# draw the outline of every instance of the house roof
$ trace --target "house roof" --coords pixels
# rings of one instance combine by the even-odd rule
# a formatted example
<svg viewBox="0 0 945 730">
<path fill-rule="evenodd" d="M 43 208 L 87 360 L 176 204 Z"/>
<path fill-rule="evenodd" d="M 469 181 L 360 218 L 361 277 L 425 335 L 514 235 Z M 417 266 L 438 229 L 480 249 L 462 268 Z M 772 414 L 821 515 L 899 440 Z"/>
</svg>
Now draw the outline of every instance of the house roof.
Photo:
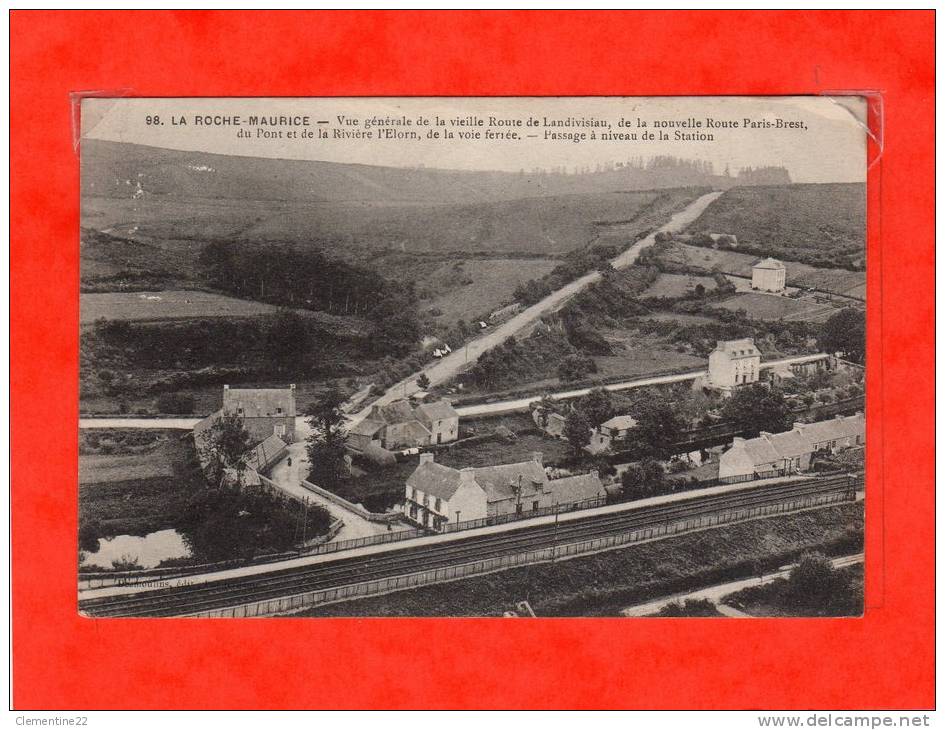
<svg viewBox="0 0 945 730">
<path fill-rule="evenodd" d="M 745 440 L 740 446 L 755 465 L 777 462 L 783 458 L 776 448 L 768 440 L 763 437 L 757 437 L 757 438 Z M 739 448 L 737 445 L 732 448 Z"/>
<path fill-rule="evenodd" d="M 368 419 L 364 419 L 350 429 L 349 434 L 353 435 L 374 436 L 385 424 L 379 421 Z"/>
<path fill-rule="evenodd" d="M 475 468 L 471 469 L 475 479 L 486 492 L 489 501 L 496 501 L 510 498 L 515 496 L 515 488 L 518 484 L 520 475 L 523 488 L 533 484 L 545 485 L 548 481 L 543 466 L 534 460 L 524 462 Z"/>
<path fill-rule="evenodd" d="M 558 504 L 568 504 L 601 497 L 605 494 L 603 484 L 596 473 L 588 473 L 549 481 L 555 500 Z"/>
<path fill-rule="evenodd" d="M 415 488 L 427 494 L 446 500 L 451 499 L 458 489 L 462 481 L 460 471 L 434 462 L 426 462 L 418 466 L 408 478 L 406 484 L 410 487 Z"/>
<path fill-rule="evenodd" d="M 812 444 L 820 443 L 865 434 L 865 421 L 862 413 L 858 413 L 852 416 L 835 418 L 808 424 L 796 424 L 796 427 L 805 438 Z"/>
<path fill-rule="evenodd" d="M 405 400 L 400 400 L 384 405 L 375 407 L 370 414 L 371 418 L 376 420 L 380 420 L 388 424 L 397 424 L 415 420 L 415 416 L 411 404 Z"/>
<path fill-rule="evenodd" d="M 254 389 L 246 389 L 224 388 L 223 395 L 223 410 L 230 412 L 236 412 L 241 409 L 243 418 L 284 416 L 291 417 L 296 416 L 295 396 L 294 389 L 290 388 Z"/>
<path fill-rule="evenodd" d="M 752 269 L 758 269 L 781 270 L 785 269 L 784 264 L 780 261 L 770 257 L 762 260 L 753 265 Z"/>
<path fill-rule="evenodd" d="M 458 418 L 458 414 L 446 400 L 439 400 L 434 402 L 422 403 L 415 409 L 431 421 L 448 419 L 453 418 Z"/>
<path fill-rule="evenodd" d="M 735 357 L 760 356 L 760 352 L 756 348 L 752 338 L 744 338 L 742 339 L 723 341 L 718 341 L 715 350 L 726 353 L 729 357 Z"/>
<path fill-rule="evenodd" d="M 810 443 L 802 434 L 795 430 L 772 434 L 761 437 L 767 439 L 776 450 L 782 458 L 795 458 L 811 451 L 811 447 Z"/>
<path fill-rule="evenodd" d="M 626 430 L 634 427 L 637 425 L 637 421 L 632 417 L 628 415 L 619 415 L 621 416 L 616 416 L 602 423 L 600 427 L 605 427 L 616 430 Z"/>
<path fill-rule="evenodd" d="M 248 451 L 246 453 L 246 465 L 258 471 L 262 471 L 271 466 L 282 457 L 286 449 L 284 441 L 274 434 L 261 441 Z"/>
</svg>

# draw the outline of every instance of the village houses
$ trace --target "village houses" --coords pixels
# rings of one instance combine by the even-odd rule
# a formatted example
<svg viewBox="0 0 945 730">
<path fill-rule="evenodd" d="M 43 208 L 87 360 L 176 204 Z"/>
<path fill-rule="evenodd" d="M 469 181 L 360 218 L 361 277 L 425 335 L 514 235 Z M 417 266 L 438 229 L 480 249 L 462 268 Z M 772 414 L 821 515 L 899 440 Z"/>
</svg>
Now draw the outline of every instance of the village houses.
<svg viewBox="0 0 945 730">
<path fill-rule="evenodd" d="M 421 454 L 420 463 L 406 482 L 404 509 L 405 518 L 412 523 L 439 531 L 446 524 L 511 514 L 523 514 L 545 508 L 591 500 L 603 500 L 607 496 L 597 472 L 553 480 L 549 480 L 542 464 L 542 454 L 536 453 L 530 461 L 502 465 L 457 469 L 436 463 L 432 453 Z"/>
<path fill-rule="evenodd" d="M 760 375 L 760 365 L 761 353 L 756 347 L 752 338 L 745 338 L 736 340 L 718 341 L 716 348 L 709 354 L 709 362 L 707 384 L 712 388 L 729 391 L 736 386 L 757 382 Z"/>
<path fill-rule="evenodd" d="M 791 431 L 772 434 L 764 431 L 754 439 L 735 438 L 730 448 L 721 455 L 719 462 L 719 479 L 724 482 L 776 476 L 806 471 L 810 466 L 814 453 L 827 451 L 834 453 L 843 449 L 864 445 L 865 421 L 862 412 L 846 417 L 841 416 L 809 424 L 797 423 Z"/>
<path fill-rule="evenodd" d="M 767 292 L 778 293 L 784 292 L 786 280 L 786 268 L 782 262 L 772 258 L 765 258 L 752 266 L 752 280 L 751 285 L 753 289 Z"/>
<path fill-rule="evenodd" d="M 457 439 L 459 431 L 459 416 L 449 403 L 444 400 L 414 404 L 406 400 L 398 400 L 386 405 L 373 407 L 367 417 L 354 427 L 349 434 L 348 445 L 357 451 L 368 454 L 378 450 L 387 451 L 447 443 Z"/>
</svg>

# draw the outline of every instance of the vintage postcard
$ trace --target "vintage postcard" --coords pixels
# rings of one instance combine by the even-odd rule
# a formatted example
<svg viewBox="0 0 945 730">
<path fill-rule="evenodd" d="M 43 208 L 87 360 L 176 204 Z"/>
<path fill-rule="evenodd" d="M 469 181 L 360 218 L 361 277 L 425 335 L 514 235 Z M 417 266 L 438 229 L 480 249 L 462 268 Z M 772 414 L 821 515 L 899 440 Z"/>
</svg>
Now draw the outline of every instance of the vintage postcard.
<svg viewBox="0 0 945 730">
<path fill-rule="evenodd" d="M 81 614 L 98 617 L 389 616 L 859 617 L 863 611 L 867 124 L 864 98 L 810 97 L 295 98 L 85 98 L 81 105 L 81 247 L 78 603 Z"/>
</svg>

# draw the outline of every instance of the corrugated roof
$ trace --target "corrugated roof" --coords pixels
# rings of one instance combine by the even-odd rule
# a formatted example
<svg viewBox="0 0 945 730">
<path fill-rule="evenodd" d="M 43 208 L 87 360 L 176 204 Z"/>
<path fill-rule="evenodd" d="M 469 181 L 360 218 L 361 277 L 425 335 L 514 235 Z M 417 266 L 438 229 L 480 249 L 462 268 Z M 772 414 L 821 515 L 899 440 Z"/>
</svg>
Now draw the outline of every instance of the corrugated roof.
<svg viewBox="0 0 945 730">
<path fill-rule="evenodd" d="M 785 268 L 784 264 L 780 261 L 770 257 L 768 257 L 760 261 L 753 265 L 753 268 L 762 269 L 780 270 Z"/>
<path fill-rule="evenodd" d="M 273 434 L 249 450 L 246 454 L 246 462 L 249 467 L 258 471 L 263 471 L 280 459 L 282 455 L 286 452 L 286 444 L 280 437 Z"/>
<path fill-rule="evenodd" d="M 450 403 L 444 400 L 427 403 L 423 403 L 417 406 L 416 410 L 431 421 L 448 419 L 453 418 L 458 418 L 458 414 L 452 407 Z"/>
<path fill-rule="evenodd" d="M 296 417 L 296 411 L 294 390 L 290 388 L 278 389 L 242 389 L 226 388 L 223 392 L 223 409 L 228 412 L 237 412 L 241 409 L 243 418 L 285 416 Z"/>
<path fill-rule="evenodd" d="M 604 485 L 597 475 L 588 473 L 549 481 L 555 500 L 558 504 L 568 504 L 597 498 L 605 496 Z"/>
</svg>

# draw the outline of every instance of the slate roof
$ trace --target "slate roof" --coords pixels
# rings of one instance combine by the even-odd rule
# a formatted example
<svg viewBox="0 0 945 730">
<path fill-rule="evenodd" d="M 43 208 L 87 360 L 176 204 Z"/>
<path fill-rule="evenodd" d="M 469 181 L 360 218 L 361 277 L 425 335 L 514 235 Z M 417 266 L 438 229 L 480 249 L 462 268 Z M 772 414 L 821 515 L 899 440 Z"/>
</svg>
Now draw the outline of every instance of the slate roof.
<svg viewBox="0 0 945 730">
<path fill-rule="evenodd" d="M 292 388 L 250 389 L 225 388 L 223 392 L 223 410 L 232 413 L 236 412 L 241 408 L 243 418 L 266 417 L 296 417 L 295 394 Z"/>
<path fill-rule="evenodd" d="M 637 425 L 637 421 L 631 416 L 627 415 L 619 415 L 621 416 L 616 416 L 602 423 L 600 427 L 604 427 L 620 431 L 629 429 L 634 427 Z"/>
<path fill-rule="evenodd" d="M 808 424 L 797 424 L 796 426 L 807 440 L 813 444 L 846 438 L 858 435 L 865 435 L 865 421 L 861 412 L 851 416 L 835 418 Z"/>
<path fill-rule="evenodd" d="M 802 434 L 792 429 L 792 431 L 771 434 L 765 437 L 783 458 L 795 458 L 811 451 L 811 444 Z"/>
<path fill-rule="evenodd" d="M 760 353 L 755 346 L 752 338 L 743 338 L 743 339 L 724 341 L 717 341 L 716 351 L 723 351 L 731 357 L 737 357 L 760 356 Z"/>
<path fill-rule="evenodd" d="M 415 488 L 425 493 L 448 501 L 457 491 L 461 483 L 461 471 L 433 462 L 426 462 L 418 466 L 408 478 L 406 484 L 410 487 Z"/>
<path fill-rule="evenodd" d="M 524 462 L 475 468 L 472 469 L 475 479 L 486 492 L 489 501 L 499 501 L 515 496 L 515 491 L 513 487 L 518 485 L 520 476 L 523 489 L 532 486 L 536 483 L 542 486 L 548 482 L 543 466 L 534 460 Z"/>
<path fill-rule="evenodd" d="M 761 269 L 780 270 L 785 269 L 784 264 L 780 261 L 770 257 L 762 260 L 753 265 L 753 269 Z"/>
<path fill-rule="evenodd" d="M 385 405 L 376 407 L 370 414 L 372 419 L 379 419 L 388 424 L 395 424 L 404 423 L 415 419 L 411 404 L 403 400 L 399 400 Z"/>
<path fill-rule="evenodd" d="M 605 495 L 603 483 L 596 474 L 588 473 L 549 481 L 555 500 L 558 504 L 568 504 L 597 498 Z"/>
<path fill-rule="evenodd" d="M 746 440 L 740 445 L 755 465 L 777 462 L 783 458 L 776 448 L 769 441 L 763 437 L 759 437 Z"/>
<path fill-rule="evenodd" d="M 351 428 L 349 434 L 353 435 L 374 436 L 385 424 L 379 421 L 373 420 L 368 418 L 361 421 Z"/>
<path fill-rule="evenodd" d="M 431 421 L 443 420 L 453 418 L 458 418 L 458 414 L 447 401 L 442 400 L 427 403 L 423 403 L 417 406 L 416 410 Z"/>
</svg>

